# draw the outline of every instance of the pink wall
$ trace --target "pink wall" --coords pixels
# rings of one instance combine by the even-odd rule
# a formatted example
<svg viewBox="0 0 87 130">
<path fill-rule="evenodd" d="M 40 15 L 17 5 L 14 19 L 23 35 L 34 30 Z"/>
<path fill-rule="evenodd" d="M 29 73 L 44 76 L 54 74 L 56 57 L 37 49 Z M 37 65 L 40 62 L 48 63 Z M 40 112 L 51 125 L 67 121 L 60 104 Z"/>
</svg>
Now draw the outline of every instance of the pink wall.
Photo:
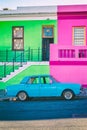
<svg viewBox="0 0 87 130">
<path fill-rule="evenodd" d="M 66 46 L 55 44 L 51 44 L 50 47 L 50 53 L 51 51 L 50 56 L 50 61 L 59 61 L 57 62 L 64 61 L 73 61 L 74 62 L 75 61 L 80 62 L 78 61 L 82 62 L 86 61 L 87 63 L 87 46 L 67 46 L 66 44 Z M 70 49 L 71 51 L 70 52 L 73 50 L 74 52 L 74 56 L 73 58 L 70 53 L 69 55 L 70 56 L 64 56 L 60 57 L 60 53 L 59 55 L 60 50 L 67 50 L 69 52 Z M 80 58 L 82 57 L 79 57 L 79 54 L 80 50 L 83 50 L 84 54 L 84 57 Z"/>
<path fill-rule="evenodd" d="M 62 6 L 58 6 L 58 7 L 57 11 L 60 12 L 82 12 L 87 11 L 87 5 L 66 5 Z"/>
<path fill-rule="evenodd" d="M 75 26 L 85 26 L 87 28 L 87 5 L 83 5 L 85 6 L 59 6 L 58 9 L 58 45 L 72 45 L 72 27 Z M 86 44 L 87 42 L 87 37 L 86 39 Z M 87 29 L 86 30 L 86 35 L 87 33 Z M 86 12 L 84 12 L 85 10 Z M 75 12 L 76 11 L 78 12 Z M 71 12 L 73 13 L 70 13 Z"/>
<path fill-rule="evenodd" d="M 50 47 L 50 74 L 52 75 L 58 80 L 62 82 L 70 82 L 75 83 L 86 84 L 87 86 L 87 50 L 87 46 L 78 46 L 73 46 L 72 41 L 72 27 L 75 26 L 85 26 L 86 28 L 86 45 L 87 45 L 87 5 L 77 5 L 79 6 L 73 5 L 75 6 L 58 6 L 58 40 L 57 44 L 52 44 Z M 59 56 L 59 52 L 63 52 L 65 51 L 69 53 L 69 57 L 64 56 L 64 57 Z M 86 56 L 84 57 L 79 57 L 79 53 L 81 49 L 82 50 L 86 53 L 84 53 Z M 75 56 L 71 57 L 70 55 L 71 55 L 72 50 L 74 50 Z M 68 53 L 63 53 L 66 54 Z M 64 51 L 61 51 L 62 50 Z"/>
<path fill-rule="evenodd" d="M 79 19 L 77 20 L 73 19 L 75 20 L 71 20 L 67 19 L 69 20 L 59 20 L 58 23 L 58 45 L 73 45 L 72 40 L 72 27 L 75 26 L 86 26 L 86 29 L 87 27 L 87 19 Z M 87 29 L 86 30 L 86 36 L 87 34 Z M 86 39 L 86 44 L 87 42 L 87 37 Z"/>
<path fill-rule="evenodd" d="M 78 83 L 82 84 L 86 84 L 87 86 L 87 66 L 82 66 L 78 65 L 80 66 L 66 65 L 67 66 L 63 65 L 62 66 L 60 65 L 52 65 L 54 66 L 50 66 L 50 70 L 51 76 L 52 74 L 55 78 L 56 79 L 59 81 L 64 82 Z"/>
</svg>

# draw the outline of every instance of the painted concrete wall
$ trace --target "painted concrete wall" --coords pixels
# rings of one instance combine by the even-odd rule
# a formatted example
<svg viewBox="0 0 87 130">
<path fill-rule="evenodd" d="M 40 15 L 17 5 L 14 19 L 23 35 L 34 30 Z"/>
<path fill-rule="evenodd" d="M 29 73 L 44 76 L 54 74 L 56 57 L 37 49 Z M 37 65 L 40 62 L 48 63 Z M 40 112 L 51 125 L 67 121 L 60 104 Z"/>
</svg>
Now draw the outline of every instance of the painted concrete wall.
<svg viewBox="0 0 87 130">
<path fill-rule="evenodd" d="M 73 41 L 72 33 L 73 33 L 72 27 L 75 26 L 85 26 L 86 28 L 86 35 L 87 33 L 87 19 L 82 20 L 84 19 L 80 19 L 74 20 L 76 19 L 72 20 L 74 19 L 70 20 L 68 19 L 66 20 L 60 20 L 58 23 L 59 28 L 58 29 L 58 45 L 73 45 L 72 41 Z M 87 44 L 87 37 L 86 39 L 86 46 Z"/>
<path fill-rule="evenodd" d="M 60 65 L 56 64 L 58 65 L 51 65 L 50 68 L 51 72 L 50 70 L 51 76 L 52 74 L 55 78 L 56 79 L 59 81 L 64 82 L 76 83 L 85 84 L 87 85 L 87 73 L 86 69 L 87 71 L 87 66 L 83 66 L 77 65 L 79 66 L 71 65 Z"/>
<path fill-rule="evenodd" d="M 57 21 L 58 27 L 58 40 L 57 44 L 53 45 L 50 46 L 50 74 L 52 75 L 58 80 L 62 82 L 70 82 L 75 83 L 86 84 L 86 88 L 87 86 L 87 56 L 79 58 L 79 50 L 82 50 L 80 49 L 87 51 L 87 6 L 61 6 L 59 7 L 58 8 L 58 23 Z M 74 46 L 72 43 L 72 27 L 74 26 L 85 26 L 86 28 L 86 45 L 84 46 Z M 69 58 L 68 56 L 60 57 L 59 55 L 59 51 L 61 50 L 69 52 Z M 72 49 L 75 53 L 75 56 L 71 57 L 70 56 L 70 51 L 72 51 Z"/>
<path fill-rule="evenodd" d="M 30 49 L 37 49 L 36 51 L 34 50 L 34 51 L 33 55 L 34 53 L 33 60 L 38 60 L 38 48 L 40 49 L 39 59 L 42 60 L 42 27 L 45 25 L 54 25 L 54 43 L 56 43 L 57 39 L 57 20 L 26 20 L 22 21 L 23 20 L 19 21 L 0 21 L 0 59 L 1 63 L 3 61 L 12 61 L 13 57 L 15 57 L 15 52 L 12 52 L 12 32 L 12 27 L 17 26 L 23 26 L 24 28 L 24 50 L 28 50 L 30 47 Z M 17 51 L 16 53 L 16 57 L 20 55 L 20 51 Z M 27 51 L 25 55 L 25 58 L 28 57 L 28 51 Z M 11 50 L 7 54 L 7 52 L 6 50 Z M 5 50 L 6 51 L 6 52 L 5 52 L 1 50 Z M 18 60 L 19 59 L 15 60 L 18 61 Z M 36 53 L 36 56 L 35 54 Z"/>
<path fill-rule="evenodd" d="M 87 34 L 87 16 L 86 18 L 87 13 L 87 5 L 83 6 L 59 6 L 58 9 L 58 45 L 73 45 L 72 42 L 72 34 L 73 32 L 72 27 L 75 26 L 85 26 L 86 28 L 86 36 Z M 86 45 L 87 43 L 87 37 L 86 39 Z M 85 10 L 86 12 L 84 12 Z"/>
<path fill-rule="evenodd" d="M 42 12 L 42 15 L 41 13 L 39 17 L 39 14 L 32 17 L 31 16 L 31 15 L 26 18 L 27 17 L 23 15 L 23 18 L 22 15 L 18 18 L 18 15 L 16 20 L 14 17 L 15 16 L 11 16 L 10 18 L 10 14 L 7 18 L 7 15 L 5 19 L 5 17 L 0 18 L 0 50 L 7 50 L 8 48 L 8 50 L 12 50 L 12 27 L 15 26 L 24 26 L 24 49 L 28 49 L 29 47 L 33 49 L 35 49 L 39 47 L 40 48 L 42 48 L 42 26 L 50 25 L 54 25 L 54 43 L 58 42 L 57 41 L 57 23 L 56 16 L 55 17 L 54 19 L 54 15 L 53 13 L 52 16 L 49 16 L 49 12 L 45 17 L 44 14 Z M 25 70 L 21 73 L 5 83 L 0 82 L 0 88 L 3 88 L 7 86 L 8 85 L 9 85 L 13 84 L 18 83 L 21 81 L 23 77 L 28 75 L 43 74 L 49 74 L 49 66 L 33 66 L 29 67 L 29 68 Z M 6 55 L 3 55 L 1 51 L 0 52 L 0 59 L 4 59 L 2 58 Z M 12 57 L 14 57 L 11 54 L 9 55 Z M 45 20 L 43 20 L 43 19 L 44 16 L 44 19 L 47 19 Z M 20 17 L 22 17 L 21 19 L 20 21 Z M 51 14 L 50 10 L 49 11 Z M 54 13 L 54 11 L 52 12 Z M 23 19 L 24 17 L 24 21 Z M 47 9 L 48 11 L 48 8 Z M 30 11 L 29 12 L 30 14 Z M 56 12 L 55 14 L 56 15 Z M 53 20 L 50 20 L 51 19 Z"/>
<path fill-rule="evenodd" d="M 28 47 L 31 47 L 32 49 L 40 47 L 42 47 L 42 26 L 45 25 L 54 25 L 54 42 L 56 42 L 57 36 L 57 21 L 55 20 L 33 20 L 33 21 L 31 20 L 29 21 L 0 21 L 0 50 L 7 49 L 12 49 L 12 27 L 15 26 L 24 26 L 24 49 L 28 49 Z"/>
<path fill-rule="evenodd" d="M 70 82 L 74 83 L 87 84 L 87 58 L 80 58 L 78 57 L 78 53 L 79 49 L 85 49 L 85 47 L 78 47 L 74 48 L 72 45 L 72 47 L 68 46 L 60 46 L 56 44 L 55 45 L 51 45 L 50 47 L 50 51 L 52 52 L 56 52 L 55 53 L 51 53 L 50 58 L 50 74 L 54 76 L 58 81 L 65 82 Z M 68 49 L 74 50 L 75 48 L 75 58 L 63 58 L 59 57 L 58 52 L 58 51 L 62 49 L 65 50 L 65 49 L 70 50 Z"/>
</svg>

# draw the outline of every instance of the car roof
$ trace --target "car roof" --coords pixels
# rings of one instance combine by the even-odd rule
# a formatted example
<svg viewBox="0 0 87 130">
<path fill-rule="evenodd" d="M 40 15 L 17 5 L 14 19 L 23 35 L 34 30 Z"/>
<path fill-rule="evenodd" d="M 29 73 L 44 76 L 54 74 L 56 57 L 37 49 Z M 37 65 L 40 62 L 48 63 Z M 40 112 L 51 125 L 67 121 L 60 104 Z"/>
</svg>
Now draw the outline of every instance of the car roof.
<svg viewBox="0 0 87 130">
<path fill-rule="evenodd" d="M 49 76 L 51 75 L 44 74 L 42 75 L 33 75 L 25 76 L 25 78 L 34 77 L 40 77 L 45 76 Z"/>
</svg>

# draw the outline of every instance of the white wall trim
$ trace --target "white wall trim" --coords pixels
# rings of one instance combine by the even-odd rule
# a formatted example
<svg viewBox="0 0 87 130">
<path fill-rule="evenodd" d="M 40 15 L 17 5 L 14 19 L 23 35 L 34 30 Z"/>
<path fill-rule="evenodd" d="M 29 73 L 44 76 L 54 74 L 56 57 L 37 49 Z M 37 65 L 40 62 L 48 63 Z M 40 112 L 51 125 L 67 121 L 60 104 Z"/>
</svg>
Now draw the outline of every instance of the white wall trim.
<svg viewBox="0 0 87 130">
<path fill-rule="evenodd" d="M 57 20 L 57 14 L 56 13 L 54 14 L 45 14 L 31 15 L 20 15 L 22 16 L 18 15 L 14 16 L 8 15 L 4 16 L 0 16 L 0 21 L 13 21 L 26 20 Z"/>
</svg>

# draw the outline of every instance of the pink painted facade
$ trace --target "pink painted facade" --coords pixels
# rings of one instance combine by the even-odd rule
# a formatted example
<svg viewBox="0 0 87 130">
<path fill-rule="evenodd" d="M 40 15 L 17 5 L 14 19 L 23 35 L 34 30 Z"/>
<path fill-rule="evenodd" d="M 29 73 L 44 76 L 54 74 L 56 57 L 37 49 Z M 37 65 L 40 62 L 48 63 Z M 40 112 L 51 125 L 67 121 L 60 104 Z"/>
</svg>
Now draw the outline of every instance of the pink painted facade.
<svg viewBox="0 0 87 130">
<path fill-rule="evenodd" d="M 75 26 L 83 26 L 87 27 L 87 5 L 83 5 L 83 6 L 81 5 L 77 5 L 79 6 L 62 6 L 58 7 L 58 18 L 57 16 L 58 20 L 58 45 L 70 45 L 74 44 L 72 42 L 72 27 Z M 87 43 L 87 37 L 86 39 L 86 45 Z M 87 28 L 86 30 L 86 35 L 87 33 Z"/>
<path fill-rule="evenodd" d="M 58 6 L 58 13 L 57 11 L 58 19 L 58 39 L 57 44 L 52 44 L 50 47 L 50 72 L 54 77 L 60 81 L 65 82 L 71 82 L 83 84 L 87 84 L 87 5 L 73 5 L 71 6 Z M 73 34 L 72 36 L 73 31 L 73 27 L 85 27 L 86 31 L 85 30 L 86 35 L 85 40 L 85 44 L 83 45 L 78 45 L 78 46 L 73 44 Z"/>
</svg>

